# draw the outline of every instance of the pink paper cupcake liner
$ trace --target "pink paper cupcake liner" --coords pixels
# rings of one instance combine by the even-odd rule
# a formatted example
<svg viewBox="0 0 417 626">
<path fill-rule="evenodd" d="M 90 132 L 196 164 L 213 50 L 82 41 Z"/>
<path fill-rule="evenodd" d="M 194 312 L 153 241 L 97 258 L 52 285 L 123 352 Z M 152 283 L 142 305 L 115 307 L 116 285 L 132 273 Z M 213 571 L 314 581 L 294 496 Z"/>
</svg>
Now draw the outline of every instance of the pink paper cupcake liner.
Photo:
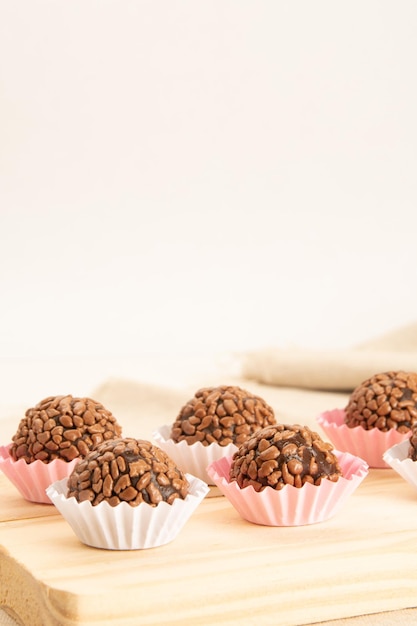
<svg viewBox="0 0 417 626">
<path fill-rule="evenodd" d="M 392 468 L 413 487 L 417 490 L 417 462 L 408 457 L 409 441 L 406 440 L 390 448 L 384 453 L 383 457 L 386 463 Z"/>
<path fill-rule="evenodd" d="M 205 446 L 199 442 L 190 445 L 185 441 L 175 442 L 170 438 L 171 426 L 165 425 L 153 432 L 153 436 L 155 443 L 169 455 L 183 472 L 188 472 L 199 478 L 210 485 L 214 484 L 206 469 L 208 465 L 225 456 L 233 455 L 238 448 L 235 444 L 230 444 L 226 446 L 221 446 L 215 443 Z"/>
<path fill-rule="evenodd" d="M 183 500 L 178 498 L 171 504 L 160 502 L 155 508 L 144 502 L 134 508 L 125 501 L 112 508 L 105 500 L 93 507 L 89 501 L 79 502 L 73 497 L 67 498 L 67 478 L 57 481 L 48 487 L 47 492 L 52 502 L 69 524 L 75 534 L 82 543 L 92 547 L 111 550 L 131 550 L 152 548 L 166 544 L 174 540 L 190 517 L 209 491 L 207 484 L 194 476 L 185 474 L 190 484 L 188 496 Z"/>
<path fill-rule="evenodd" d="M 211 464 L 207 469 L 209 474 L 219 489 L 244 519 L 252 523 L 269 526 L 296 526 L 312 524 L 324 521 L 334 516 L 367 475 L 368 471 L 368 465 L 364 460 L 349 453 L 344 453 L 334 450 L 344 475 L 336 482 L 325 479 L 317 486 L 307 483 L 300 488 L 287 484 L 280 490 L 276 490 L 271 487 L 267 487 L 260 492 L 256 492 L 251 485 L 241 489 L 236 481 L 229 482 L 229 475 L 232 457 L 223 458 Z"/>
<path fill-rule="evenodd" d="M 385 451 L 394 445 L 409 438 L 410 433 L 399 433 L 395 428 L 384 432 L 376 428 L 370 430 L 366 430 L 360 426 L 349 428 L 345 423 L 345 411 L 342 409 L 336 409 L 324 412 L 317 417 L 317 421 L 337 450 L 349 452 L 360 457 L 366 461 L 370 468 L 382 469 L 391 467 L 383 460 L 383 455 Z"/>
<path fill-rule="evenodd" d="M 9 453 L 10 445 L 6 446 L 0 446 L 0 469 L 14 485 L 25 499 L 33 503 L 52 504 L 46 493 L 47 486 L 58 480 L 68 477 L 79 460 L 78 458 L 70 462 L 59 459 L 54 460 L 49 463 L 44 463 L 39 460 L 29 463 L 22 459 L 15 461 L 11 458 Z"/>
</svg>

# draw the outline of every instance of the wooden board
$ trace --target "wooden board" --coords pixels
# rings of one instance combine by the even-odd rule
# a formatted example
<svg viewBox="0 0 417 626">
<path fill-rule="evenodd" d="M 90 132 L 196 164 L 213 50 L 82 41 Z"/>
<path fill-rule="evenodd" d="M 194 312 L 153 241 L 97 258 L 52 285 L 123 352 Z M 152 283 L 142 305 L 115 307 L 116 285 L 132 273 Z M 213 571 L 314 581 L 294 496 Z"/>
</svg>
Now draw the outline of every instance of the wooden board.
<svg viewBox="0 0 417 626">
<path fill-rule="evenodd" d="M 225 497 L 206 498 L 175 540 L 166 546 L 144 551 L 112 552 L 87 547 L 80 543 L 65 520 L 50 506 L 32 505 L 23 501 L 17 506 L 15 489 L 4 476 L 0 476 L 0 605 L 9 608 L 26 626 L 102 626 L 247 624 L 289 626 L 417 606 L 417 493 L 391 470 L 371 470 L 369 475 L 335 518 L 316 525 L 291 528 L 272 528 L 253 525 L 241 519 Z"/>
<path fill-rule="evenodd" d="M 19 492 L 0 471 L 0 492 L 2 495 L 0 506 L 0 522 L 12 521 L 29 519 L 37 517 L 45 517 L 59 514 L 55 507 L 46 504 L 30 503 L 23 499 Z"/>
</svg>

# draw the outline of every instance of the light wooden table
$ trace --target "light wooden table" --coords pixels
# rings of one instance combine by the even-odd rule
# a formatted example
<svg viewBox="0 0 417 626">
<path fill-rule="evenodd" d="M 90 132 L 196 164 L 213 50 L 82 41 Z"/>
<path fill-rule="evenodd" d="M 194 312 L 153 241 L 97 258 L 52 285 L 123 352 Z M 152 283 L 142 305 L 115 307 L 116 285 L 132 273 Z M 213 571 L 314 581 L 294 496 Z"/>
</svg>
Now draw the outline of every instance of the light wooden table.
<svg viewBox="0 0 417 626">
<path fill-rule="evenodd" d="M 272 528 L 257 526 L 242 520 L 225 497 L 206 497 L 173 543 L 152 550 L 125 552 L 108 552 L 87 547 L 79 542 L 66 522 L 52 506 L 26 503 L 4 476 L 0 475 L 0 606 L 7 607 L 26 626 L 100 626 L 233 624 L 292 626 L 325 622 L 329 625 L 378 626 L 417 624 L 417 613 L 411 607 L 417 606 L 417 493 L 392 470 L 372 470 L 335 518 L 316 525 L 294 528 Z M 174 418 L 180 403 L 196 390 L 194 380 L 189 387 L 163 388 L 114 379 L 102 385 L 91 394 L 113 411 L 123 425 L 125 435 L 148 437 L 155 427 Z M 242 386 L 261 395 L 275 408 L 277 419 L 315 425 L 315 416 L 322 410 L 343 405 L 346 396 L 266 387 L 228 378 L 226 382 Z M 13 414 L 0 420 L 0 442 L 4 443 L 15 429 L 17 414 Z M 207 376 L 201 384 L 222 384 L 225 380 Z"/>
</svg>

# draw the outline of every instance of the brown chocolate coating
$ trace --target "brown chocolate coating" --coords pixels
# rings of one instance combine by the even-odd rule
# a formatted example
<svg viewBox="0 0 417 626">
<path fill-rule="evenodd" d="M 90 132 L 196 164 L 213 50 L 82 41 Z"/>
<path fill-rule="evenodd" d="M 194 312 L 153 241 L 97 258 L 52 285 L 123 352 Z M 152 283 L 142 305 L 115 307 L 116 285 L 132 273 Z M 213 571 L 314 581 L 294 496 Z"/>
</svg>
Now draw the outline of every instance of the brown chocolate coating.
<svg viewBox="0 0 417 626">
<path fill-rule="evenodd" d="M 78 457 L 84 457 L 90 450 L 103 441 L 120 437 L 122 430 L 114 416 L 100 403 L 90 398 L 78 398 L 71 395 L 46 397 L 33 408 L 28 409 L 19 424 L 17 432 L 13 437 L 10 452 L 11 457 L 15 460 L 23 459 L 28 463 L 38 460 L 48 463 L 55 459 L 61 459 L 69 462 Z"/>
<path fill-rule="evenodd" d="M 241 489 L 250 485 L 258 492 L 269 486 L 279 491 L 287 484 L 300 488 L 307 482 L 318 486 L 324 478 L 335 483 L 342 474 L 337 458 L 333 452 L 333 447 L 331 443 L 323 441 L 319 434 L 311 430 L 306 426 L 282 424 L 277 424 L 260 430 L 253 434 L 248 440 L 243 443 L 233 457 L 230 472 L 230 481 L 236 481 Z"/>
<path fill-rule="evenodd" d="M 383 432 L 393 429 L 406 434 L 417 421 L 417 374 L 401 371 L 391 371 L 377 374 L 366 380 L 353 390 L 345 410 L 345 424 L 351 428 L 360 426 L 366 430 L 377 428 Z"/>
<path fill-rule="evenodd" d="M 215 442 L 224 447 L 231 443 L 239 445 L 245 441 L 253 432 L 270 424 L 276 423 L 273 409 L 260 397 L 238 387 L 224 386 L 203 388 L 198 390 L 192 399 L 187 402 L 181 409 L 172 427 L 170 438 L 176 442 L 185 441 L 190 445 L 200 441 L 205 447 Z"/>
<path fill-rule="evenodd" d="M 89 501 L 94 506 L 105 500 L 113 507 L 124 501 L 134 507 L 144 502 L 154 507 L 162 501 L 172 504 L 176 498 L 185 499 L 189 488 L 189 484 L 184 474 L 164 451 L 149 441 L 131 438 L 122 438 L 101 443 L 77 464 L 68 480 L 67 497 L 75 497 L 78 502 Z"/>
</svg>

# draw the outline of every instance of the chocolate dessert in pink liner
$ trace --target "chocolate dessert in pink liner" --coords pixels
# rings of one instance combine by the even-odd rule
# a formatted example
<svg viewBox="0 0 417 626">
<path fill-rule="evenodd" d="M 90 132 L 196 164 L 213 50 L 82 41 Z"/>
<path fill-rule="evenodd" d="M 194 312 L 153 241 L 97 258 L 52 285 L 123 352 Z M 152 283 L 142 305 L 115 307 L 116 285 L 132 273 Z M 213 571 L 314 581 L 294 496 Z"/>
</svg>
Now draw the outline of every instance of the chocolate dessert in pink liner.
<svg viewBox="0 0 417 626">
<path fill-rule="evenodd" d="M 412 372 L 391 371 L 376 374 L 364 381 L 353 390 L 345 409 L 336 409 L 324 412 L 318 416 L 317 421 L 334 445 L 341 451 L 348 451 L 361 457 L 373 468 L 389 468 L 390 466 L 383 458 L 384 452 L 396 444 L 410 438 L 412 426 L 417 422 L 417 374 Z"/>
<path fill-rule="evenodd" d="M 49 396 L 32 408 L 27 409 L 10 444 L 0 448 L 0 468 L 26 499 L 33 502 L 51 504 L 45 489 L 53 482 L 69 475 L 77 462 L 99 443 L 121 436 L 122 430 L 115 417 L 99 402 L 90 398 L 80 398 L 70 395 Z"/>
<path fill-rule="evenodd" d="M 306 426 L 283 424 L 277 424 L 258 431 L 242 444 L 233 456 L 216 461 L 207 468 L 215 483 L 244 519 L 257 524 L 275 526 L 291 526 L 317 523 L 333 516 L 366 476 L 369 467 L 364 461 L 348 453 L 341 453 L 335 450 L 332 445 Z"/>
</svg>

